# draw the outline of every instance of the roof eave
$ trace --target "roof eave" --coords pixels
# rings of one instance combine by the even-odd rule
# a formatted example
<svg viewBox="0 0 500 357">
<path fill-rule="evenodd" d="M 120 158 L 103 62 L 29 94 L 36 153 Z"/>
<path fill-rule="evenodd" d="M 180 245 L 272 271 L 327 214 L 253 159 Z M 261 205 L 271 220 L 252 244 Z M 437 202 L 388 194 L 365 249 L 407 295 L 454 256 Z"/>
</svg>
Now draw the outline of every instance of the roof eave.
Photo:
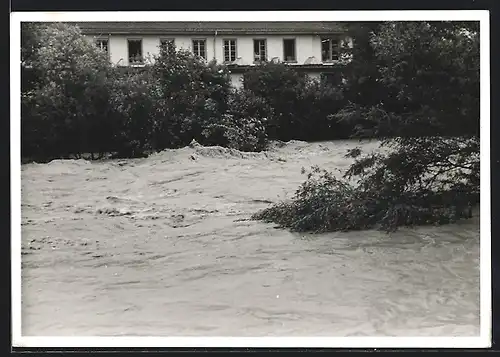
<svg viewBox="0 0 500 357">
<path fill-rule="evenodd" d="M 201 31 L 186 31 L 182 30 L 176 31 L 167 30 L 135 29 L 134 31 L 126 30 L 111 30 L 103 28 L 103 29 L 82 30 L 82 33 L 86 35 L 99 35 L 103 34 L 114 35 L 156 35 L 160 36 L 171 35 L 207 35 L 212 36 L 217 31 L 217 36 L 226 35 L 254 35 L 258 36 L 263 35 L 285 35 L 289 36 L 298 35 L 310 35 L 314 36 L 327 35 L 341 35 L 346 33 L 342 31 L 317 31 L 313 32 L 299 31 L 249 31 L 233 30 L 235 31 L 225 30 Z"/>
</svg>

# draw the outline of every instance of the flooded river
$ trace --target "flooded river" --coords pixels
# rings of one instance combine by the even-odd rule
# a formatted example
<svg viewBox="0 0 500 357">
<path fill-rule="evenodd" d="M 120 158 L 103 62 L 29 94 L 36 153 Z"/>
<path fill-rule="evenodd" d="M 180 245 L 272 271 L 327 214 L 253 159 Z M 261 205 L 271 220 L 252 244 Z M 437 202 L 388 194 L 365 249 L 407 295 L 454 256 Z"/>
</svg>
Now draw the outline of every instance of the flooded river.
<svg viewBox="0 0 500 357">
<path fill-rule="evenodd" d="M 82 160 L 57 160 L 47 164 L 27 164 L 22 166 L 22 335 L 95 336 L 395 336 L 479 336 L 479 218 L 455 225 L 400 230 L 392 234 L 370 231 L 314 235 L 288 232 L 265 223 L 247 220 L 252 213 L 291 196 L 306 177 L 299 172 L 313 164 L 333 170 L 346 168 L 351 161 L 342 156 L 359 143 L 347 141 L 322 143 L 291 142 L 281 147 L 276 145 L 266 153 L 242 153 L 225 149 L 198 147 L 164 151 L 143 159 L 90 162 Z"/>
</svg>

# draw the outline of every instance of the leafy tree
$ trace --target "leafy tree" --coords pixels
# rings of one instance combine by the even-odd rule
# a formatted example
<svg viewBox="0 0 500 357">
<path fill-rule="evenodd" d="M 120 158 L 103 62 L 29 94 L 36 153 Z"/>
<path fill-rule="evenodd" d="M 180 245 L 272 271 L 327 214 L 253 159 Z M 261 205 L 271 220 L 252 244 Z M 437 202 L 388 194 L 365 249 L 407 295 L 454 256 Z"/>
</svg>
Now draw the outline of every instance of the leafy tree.
<svg viewBox="0 0 500 357">
<path fill-rule="evenodd" d="M 307 76 L 303 73 L 294 70 L 283 64 L 269 62 L 265 62 L 255 68 L 251 69 L 244 73 L 243 80 L 243 84 L 245 89 L 266 100 L 273 109 L 273 116 L 269 115 L 269 121 L 267 124 L 267 130 L 270 138 L 287 141 L 294 138 L 294 132 L 301 132 L 296 128 L 301 125 L 304 119 L 297 113 L 298 99 L 299 93 L 304 91 L 308 81 Z"/>
<path fill-rule="evenodd" d="M 155 59 L 152 69 L 154 75 L 158 80 L 158 86 L 154 94 L 157 108 L 154 137 L 154 147 L 159 148 L 184 146 L 190 143 L 193 139 L 203 144 L 207 144 L 207 139 L 202 133 L 205 127 L 213 120 L 226 112 L 228 98 L 230 94 L 230 79 L 228 70 L 223 66 L 219 65 L 212 61 L 207 64 L 203 59 L 186 50 L 177 50 L 172 46 L 161 46 L 159 55 Z"/>
<path fill-rule="evenodd" d="M 256 214 L 253 218 L 277 222 L 286 227 L 299 230 L 331 230 L 362 229 L 378 226 L 391 230 L 402 225 L 446 223 L 471 216 L 471 207 L 479 202 L 479 35 L 477 23 L 449 22 L 393 22 L 383 24 L 370 40 L 377 62 L 378 81 L 386 88 L 385 97 L 375 105 L 353 103 L 338 113 L 335 117 L 348 122 L 356 122 L 360 126 L 357 135 L 382 138 L 381 144 L 387 151 L 363 155 L 359 147 L 347 154 L 356 159 L 343 178 L 355 180 L 355 184 L 317 168 L 312 171 L 291 202 L 282 203 Z"/>
<path fill-rule="evenodd" d="M 148 151 L 152 150 L 152 135 L 155 117 L 155 100 L 154 95 L 156 88 L 156 80 L 153 75 L 152 71 L 148 69 L 137 71 L 125 71 L 117 68 L 114 72 L 110 86 L 110 96 L 109 100 L 110 110 L 110 114 L 105 121 L 106 131 L 110 143 L 109 152 L 114 152 L 115 157 L 129 158 L 132 157 L 144 157 Z"/>
<path fill-rule="evenodd" d="M 212 140 L 219 145 L 225 146 L 243 151 L 261 151 L 267 148 L 268 140 L 266 128 L 268 115 L 274 111 L 268 105 L 265 100 L 244 89 L 240 89 L 232 92 L 228 99 L 228 110 L 218 118 L 214 118 L 204 129 L 204 135 Z"/>
<path fill-rule="evenodd" d="M 66 24 L 37 24 L 27 23 L 22 26 L 22 67 L 26 80 L 22 90 L 22 155 L 40 162 L 58 157 L 78 157 L 84 153 L 99 153 L 99 157 L 111 152 L 115 157 L 131 157 L 144 156 L 148 151 L 187 145 L 193 139 L 205 145 L 222 145 L 244 150 L 262 150 L 268 142 L 263 122 L 266 116 L 258 117 L 267 107 L 258 100 L 243 97 L 240 93 L 231 89 L 228 69 L 213 62 L 208 63 L 187 51 L 178 51 L 170 47 L 163 47 L 153 64 L 140 69 L 127 69 L 111 66 L 106 53 L 100 50 L 74 26 Z"/>
<path fill-rule="evenodd" d="M 348 28 L 349 35 L 353 40 L 353 44 L 352 48 L 346 48 L 343 50 L 351 54 L 351 61 L 343 68 L 342 73 L 345 80 L 343 91 L 345 99 L 350 102 L 365 106 L 372 106 L 378 104 L 382 100 L 387 98 L 386 88 L 382 84 L 379 79 L 379 65 L 375 49 L 371 44 L 372 36 L 378 32 L 383 23 L 379 22 L 349 23 Z"/>
<path fill-rule="evenodd" d="M 413 136 L 436 135 L 442 136 L 479 135 L 479 31 L 477 23 L 452 22 L 392 22 L 379 26 L 377 34 L 371 37 L 371 46 L 375 55 L 378 75 L 375 79 L 379 84 L 377 102 L 367 105 L 362 101 L 354 102 L 336 117 L 350 120 L 356 119 L 360 116 L 366 118 L 358 135 L 383 137 L 388 136 Z M 367 67 L 373 66 L 368 62 Z"/>
<path fill-rule="evenodd" d="M 25 155 L 57 156 L 79 155 L 85 152 L 97 152 L 101 150 L 101 124 L 108 110 L 108 72 L 110 65 L 106 53 L 99 49 L 83 36 L 77 27 L 62 23 L 55 23 L 38 27 L 32 26 L 35 31 L 33 35 L 25 37 L 25 43 L 32 43 L 24 53 L 24 59 L 29 59 L 30 66 L 39 74 L 32 88 L 24 92 L 22 98 L 23 132 Z"/>
<path fill-rule="evenodd" d="M 290 66 L 280 63 L 266 62 L 251 69 L 244 73 L 243 82 L 246 93 L 251 93 L 267 103 L 267 108 L 273 108 L 267 115 L 266 130 L 270 139 L 286 141 L 293 139 L 302 140 L 328 140 L 346 137 L 346 128 L 338 124 L 336 120 L 329 117 L 345 105 L 341 88 L 327 83 L 313 80 L 304 73 L 296 70 Z"/>
</svg>

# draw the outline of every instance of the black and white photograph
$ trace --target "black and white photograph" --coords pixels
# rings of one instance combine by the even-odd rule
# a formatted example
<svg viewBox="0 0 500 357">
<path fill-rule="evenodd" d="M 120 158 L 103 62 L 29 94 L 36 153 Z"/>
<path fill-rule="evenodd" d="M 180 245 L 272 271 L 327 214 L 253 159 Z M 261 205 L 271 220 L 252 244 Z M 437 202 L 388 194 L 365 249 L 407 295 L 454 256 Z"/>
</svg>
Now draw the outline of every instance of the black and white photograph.
<svg viewBox="0 0 500 357">
<path fill-rule="evenodd" d="M 164 13 L 14 13 L 11 55 L 12 81 L 11 153 L 12 197 L 13 341 L 19 346 L 108 344 L 124 342 L 129 346 L 147 346 L 141 339 L 154 338 L 163 346 L 223 346 L 324 347 L 416 347 L 420 344 L 433 347 L 489 347 L 491 319 L 489 168 L 489 27 L 487 11 L 391 12 L 221 12 Z"/>
</svg>

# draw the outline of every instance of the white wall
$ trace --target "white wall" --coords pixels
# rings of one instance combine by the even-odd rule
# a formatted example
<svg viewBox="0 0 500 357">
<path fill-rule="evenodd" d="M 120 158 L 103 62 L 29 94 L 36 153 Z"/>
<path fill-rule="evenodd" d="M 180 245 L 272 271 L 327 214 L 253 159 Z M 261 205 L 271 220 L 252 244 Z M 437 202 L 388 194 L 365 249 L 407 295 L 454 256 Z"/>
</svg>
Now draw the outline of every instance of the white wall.
<svg viewBox="0 0 500 357">
<path fill-rule="evenodd" d="M 127 42 L 123 41 L 121 37 L 113 36 L 109 36 L 108 49 L 110 56 L 110 60 L 113 64 L 128 65 Z"/>
<path fill-rule="evenodd" d="M 321 76 L 321 73 L 319 72 L 309 72 L 307 73 L 308 75 L 311 79 L 320 80 Z"/>
<path fill-rule="evenodd" d="M 143 53 L 145 57 L 155 55 L 159 53 L 160 38 L 174 38 L 175 44 L 178 49 L 192 50 L 192 40 L 197 38 L 206 39 L 207 60 L 211 60 L 215 57 L 218 62 L 222 63 L 224 59 L 223 44 L 224 39 L 237 39 L 236 56 L 242 58 L 241 64 L 249 65 L 253 63 L 253 38 L 265 38 L 267 41 L 267 49 L 268 59 L 270 60 L 274 57 L 278 57 L 282 62 L 283 58 L 283 38 L 296 38 L 296 49 L 297 65 L 301 65 L 311 56 L 315 56 L 320 62 L 321 58 L 321 40 L 320 36 L 310 35 L 288 36 L 273 35 L 265 36 L 240 36 L 236 37 L 228 36 L 203 36 L 199 37 L 189 36 L 180 36 L 126 35 L 113 35 L 109 37 L 108 48 L 111 62 L 120 65 L 129 65 L 128 60 L 128 39 L 142 39 L 143 43 Z M 231 73 L 231 82 L 233 86 L 238 88 L 242 86 L 242 80 L 243 75 L 240 73 Z M 310 77 L 320 79 L 320 71 L 316 72 L 308 72 Z M 350 44 L 352 47 L 352 40 Z"/>
<path fill-rule="evenodd" d="M 253 64 L 253 38 L 265 38 L 267 41 L 267 54 L 270 61 L 274 56 L 283 61 L 283 39 L 288 38 L 295 38 L 296 42 L 296 50 L 297 64 L 300 65 L 304 63 L 308 57 L 313 56 L 321 61 L 321 41 L 320 36 L 312 35 L 285 36 L 279 35 L 257 36 L 238 36 L 238 37 L 222 35 L 217 37 L 211 36 L 171 36 L 167 35 L 163 36 L 153 35 L 111 35 L 109 38 L 109 44 L 110 58 L 113 63 L 123 65 L 128 65 L 128 48 L 127 39 L 135 38 L 143 40 L 143 56 L 159 54 L 160 37 L 170 38 L 174 38 L 176 47 L 192 51 L 192 40 L 197 38 L 206 40 L 207 61 L 215 57 L 218 62 L 223 63 L 223 39 L 237 39 L 237 57 L 241 57 L 244 64 Z"/>
<path fill-rule="evenodd" d="M 321 37 L 319 36 L 313 36 L 311 52 L 314 57 L 319 61 L 321 61 L 322 57 L 321 54 Z"/>
<path fill-rule="evenodd" d="M 230 75 L 231 81 L 231 85 L 236 88 L 241 88 L 243 85 L 242 78 L 243 80 L 243 74 L 239 73 L 231 73 Z"/>
<path fill-rule="evenodd" d="M 253 49 L 253 38 L 249 36 L 241 36 L 237 38 L 237 57 L 241 57 L 243 61 L 243 64 L 247 64 L 248 65 L 253 63 L 254 56 Z"/>
</svg>

